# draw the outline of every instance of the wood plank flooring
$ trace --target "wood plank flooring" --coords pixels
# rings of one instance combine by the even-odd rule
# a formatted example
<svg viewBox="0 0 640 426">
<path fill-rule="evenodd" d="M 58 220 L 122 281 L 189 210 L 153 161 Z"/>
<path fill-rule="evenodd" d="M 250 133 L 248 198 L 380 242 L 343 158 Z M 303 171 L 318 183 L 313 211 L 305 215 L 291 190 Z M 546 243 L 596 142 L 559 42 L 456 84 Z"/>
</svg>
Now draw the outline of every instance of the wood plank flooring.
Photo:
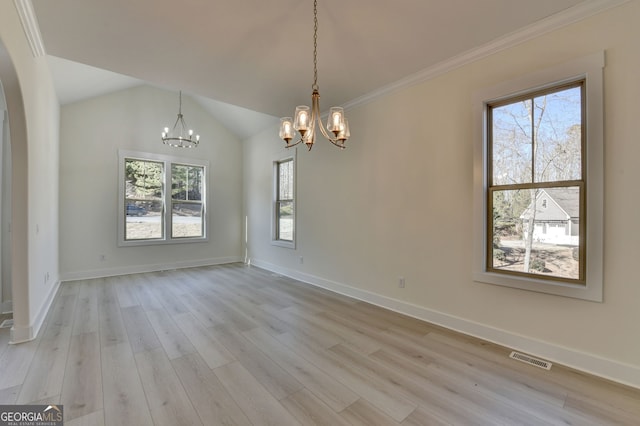
<svg viewBox="0 0 640 426">
<path fill-rule="evenodd" d="M 64 403 L 67 425 L 369 425 L 640 425 L 640 390 L 625 387 L 556 365 L 549 372 L 508 359 L 508 349 L 459 334 L 361 302 L 300 283 L 255 267 L 236 264 L 63 283 L 37 340 L 19 345 L 6 345 L 8 330 L 0 330 L 0 404 L 31 403 Z"/>
</svg>

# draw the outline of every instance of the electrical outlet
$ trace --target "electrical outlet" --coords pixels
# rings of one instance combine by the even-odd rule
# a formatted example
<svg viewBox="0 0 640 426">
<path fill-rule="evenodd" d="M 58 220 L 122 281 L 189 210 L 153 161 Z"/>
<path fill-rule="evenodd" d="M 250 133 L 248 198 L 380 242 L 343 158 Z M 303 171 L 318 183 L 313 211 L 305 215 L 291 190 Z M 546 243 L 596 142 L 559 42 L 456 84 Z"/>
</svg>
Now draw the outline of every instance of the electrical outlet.
<svg viewBox="0 0 640 426">
<path fill-rule="evenodd" d="M 405 288 L 405 278 L 403 277 L 399 277 L 398 282 L 398 287 L 401 288 Z"/>
</svg>

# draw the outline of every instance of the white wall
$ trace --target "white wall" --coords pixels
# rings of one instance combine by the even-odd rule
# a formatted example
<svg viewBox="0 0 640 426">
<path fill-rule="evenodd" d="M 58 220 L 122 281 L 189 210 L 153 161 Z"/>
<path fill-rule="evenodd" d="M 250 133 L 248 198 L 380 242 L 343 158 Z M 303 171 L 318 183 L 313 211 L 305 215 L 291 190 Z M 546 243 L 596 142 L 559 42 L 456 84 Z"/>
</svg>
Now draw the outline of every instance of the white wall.
<svg viewBox="0 0 640 426">
<path fill-rule="evenodd" d="M 12 331 L 12 338 L 14 342 L 33 338 L 39 329 L 58 284 L 58 138 L 59 108 L 47 63 L 44 57 L 35 57 L 25 37 L 13 2 L 0 2 L 0 72 L 8 108 L 11 135 L 12 179 L 12 221 L 11 225 L 12 277 L 12 293 L 15 325 Z"/>
<path fill-rule="evenodd" d="M 244 142 L 245 213 L 248 218 L 248 252 L 254 264 L 418 316 L 469 333 L 613 379 L 640 387 L 640 342 L 637 329 L 640 319 L 640 288 L 636 264 L 640 254 L 640 231 L 625 225 L 635 222 L 640 203 L 636 186 L 640 179 L 637 119 L 640 114 L 640 79 L 640 52 L 636 41 L 640 39 L 640 2 L 630 2 L 625 5 L 504 50 L 417 85 L 397 91 L 347 111 L 352 135 L 347 151 L 339 151 L 321 140 L 310 153 L 300 149 L 297 170 L 297 248 L 293 250 L 269 245 L 272 154 L 283 148 L 274 128 Z M 472 161 L 474 134 L 471 99 L 474 93 L 503 81 L 605 49 L 605 272 L 604 303 L 596 303 L 472 282 Z M 406 278 L 406 288 L 399 289 L 397 283 L 400 275 Z"/>
<path fill-rule="evenodd" d="M 241 251 L 242 171 L 241 142 L 214 119 L 187 95 L 183 94 L 183 113 L 188 125 L 201 135 L 201 144 L 195 149 L 172 148 L 161 143 L 160 134 L 165 125 L 171 127 L 175 121 L 178 110 L 178 93 L 145 86 L 129 89 L 63 106 L 61 110 L 60 215 L 60 266 L 63 279 L 73 279 L 208 264 L 240 260 Z M 118 213 L 118 149 L 130 150 L 210 160 L 208 195 L 209 242 L 152 246 L 118 247 L 117 221 Z"/>
</svg>

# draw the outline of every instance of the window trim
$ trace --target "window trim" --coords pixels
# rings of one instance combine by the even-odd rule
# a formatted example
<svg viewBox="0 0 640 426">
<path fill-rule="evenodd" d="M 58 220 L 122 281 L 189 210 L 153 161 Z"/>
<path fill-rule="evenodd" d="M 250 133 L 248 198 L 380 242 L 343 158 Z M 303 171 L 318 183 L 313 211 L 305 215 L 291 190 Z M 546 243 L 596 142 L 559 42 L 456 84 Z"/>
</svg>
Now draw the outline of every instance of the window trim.
<svg viewBox="0 0 640 426">
<path fill-rule="evenodd" d="M 603 300 L 603 154 L 603 70 L 605 63 L 604 52 L 598 52 L 560 65 L 529 74 L 474 93 L 473 97 L 474 141 L 474 212 L 473 281 L 562 296 L 599 302 Z M 586 182 L 585 245 L 587 249 L 584 259 L 586 263 L 585 284 L 566 283 L 560 280 L 540 279 L 529 276 L 518 276 L 487 271 L 487 227 L 488 221 L 487 190 L 488 157 L 487 124 L 487 105 L 496 103 L 501 100 L 555 87 L 582 79 L 585 80 L 586 116 L 582 125 L 586 127 L 586 145 L 583 152 L 586 169 L 584 178 Z"/>
<path fill-rule="evenodd" d="M 207 242 L 209 241 L 207 205 L 208 201 L 208 185 L 209 161 L 198 159 L 127 150 L 118 150 L 118 247 L 176 244 Z M 163 238 L 153 239 L 127 240 L 125 236 L 126 207 L 125 198 L 125 163 L 127 159 L 158 162 L 164 163 L 163 189 L 163 214 L 162 218 Z M 166 184 L 171 178 L 171 168 L 173 164 L 203 167 L 202 210 L 203 237 L 172 237 L 172 202 L 171 191 L 166 188 L 172 184 Z"/>
<path fill-rule="evenodd" d="M 295 149 L 280 152 L 273 157 L 272 164 L 273 173 L 272 194 L 272 201 L 271 236 L 271 244 L 276 246 L 293 249 L 296 249 L 297 223 L 297 162 L 296 147 Z M 278 168 L 279 164 L 288 161 L 292 161 L 293 165 L 293 209 L 294 213 L 293 222 L 293 237 L 292 241 L 278 239 L 278 213 L 277 211 L 279 198 L 279 179 Z"/>
</svg>

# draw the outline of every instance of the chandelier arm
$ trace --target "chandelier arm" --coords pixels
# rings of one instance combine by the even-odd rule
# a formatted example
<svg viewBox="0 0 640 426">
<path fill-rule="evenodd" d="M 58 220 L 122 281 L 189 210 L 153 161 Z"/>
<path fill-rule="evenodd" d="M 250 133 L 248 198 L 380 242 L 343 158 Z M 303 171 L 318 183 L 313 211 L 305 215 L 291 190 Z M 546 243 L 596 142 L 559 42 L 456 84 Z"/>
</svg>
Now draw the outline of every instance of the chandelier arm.
<svg viewBox="0 0 640 426">
<path fill-rule="evenodd" d="M 327 139 L 332 142 L 337 141 L 337 139 L 332 138 L 328 133 L 322 124 L 321 120 L 319 120 L 320 122 L 319 128 L 323 136 Z"/>
<path fill-rule="evenodd" d="M 310 124 L 310 128 L 308 133 L 307 144 L 309 151 L 315 142 L 316 126 L 319 120 L 321 126 L 322 122 L 319 119 L 319 111 L 318 102 L 319 94 L 317 89 L 314 89 L 312 96 L 312 103 Z"/>
<path fill-rule="evenodd" d="M 179 114 L 180 123 L 181 123 L 183 131 L 185 131 L 188 136 L 192 136 L 187 133 L 189 133 L 189 129 L 187 125 L 183 115 L 181 114 Z M 181 134 L 182 136 L 182 131 Z"/>
<path fill-rule="evenodd" d="M 175 131 L 178 125 L 181 121 L 181 116 L 183 116 L 179 113 L 172 129 L 172 133 L 175 133 Z"/>
<path fill-rule="evenodd" d="M 298 145 L 303 142 L 303 139 L 301 137 L 299 140 L 294 143 L 287 143 L 285 146 L 285 148 L 289 148 L 294 147 Z"/>
<path fill-rule="evenodd" d="M 314 121 L 317 117 L 318 125 L 319 129 L 323 136 L 333 144 L 337 146 L 343 147 L 337 143 L 339 139 L 335 137 L 330 136 L 328 132 L 323 125 L 321 120 L 320 113 L 319 100 L 320 96 L 318 92 L 314 90 L 314 94 L 312 96 L 312 112 Z"/>
<path fill-rule="evenodd" d="M 342 149 L 347 148 L 344 144 L 344 140 L 335 137 L 331 137 L 321 124 L 320 128 L 321 132 L 326 139 L 334 145 Z"/>
<path fill-rule="evenodd" d="M 332 144 L 341 149 L 346 149 L 346 146 L 342 143 L 338 142 L 341 140 L 337 139 L 328 139 Z"/>
<path fill-rule="evenodd" d="M 310 127 L 305 136 L 301 138 L 307 146 L 309 151 L 311 150 L 315 142 L 315 122 L 313 118 L 312 117 Z"/>
</svg>

